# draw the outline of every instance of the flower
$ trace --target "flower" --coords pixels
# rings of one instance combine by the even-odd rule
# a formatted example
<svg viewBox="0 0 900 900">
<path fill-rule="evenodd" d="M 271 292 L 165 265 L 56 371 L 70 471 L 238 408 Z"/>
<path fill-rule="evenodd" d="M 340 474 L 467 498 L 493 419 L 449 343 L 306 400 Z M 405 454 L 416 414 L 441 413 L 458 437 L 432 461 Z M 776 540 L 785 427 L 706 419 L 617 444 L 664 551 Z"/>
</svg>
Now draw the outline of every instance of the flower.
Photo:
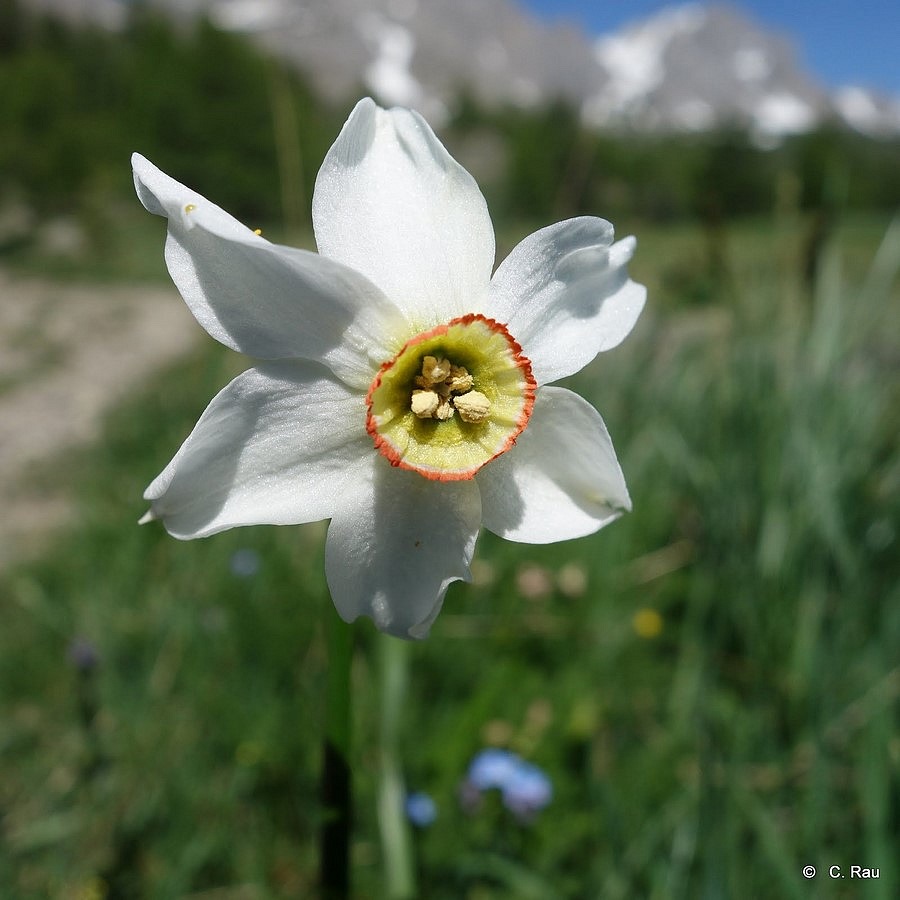
<svg viewBox="0 0 900 900">
<path fill-rule="evenodd" d="M 505 806 L 521 821 L 530 821 L 538 811 L 544 808 L 552 800 L 552 785 L 547 775 L 537 766 L 524 760 L 513 752 L 497 748 L 489 748 L 479 752 L 470 763 L 460 794 L 464 806 L 474 810 L 483 791 L 499 788 Z"/>
<path fill-rule="evenodd" d="M 420 791 L 411 793 L 406 797 L 405 808 L 408 819 L 419 828 L 424 828 L 432 825 L 437 816 L 437 807 L 432 797 L 426 793 Z"/>
<path fill-rule="evenodd" d="M 536 813 L 548 805 L 552 798 L 552 785 L 547 775 L 538 766 L 522 761 L 516 768 L 509 779 L 502 788 L 504 805 L 522 821 L 530 821 Z"/>
<path fill-rule="evenodd" d="M 571 598 L 576 598 L 584 595 L 587 589 L 588 577 L 585 567 L 578 562 L 571 562 L 564 565 L 557 573 L 557 586 L 562 594 Z"/>
<path fill-rule="evenodd" d="M 260 568 L 261 562 L 258 552 L 251 548 L 240 548 L 233 553 L 230 560 L 230 569 L 233 575 L 242 578 L 250 578 L 257 574 Z"/>
<path fill-rule="evenodd" d="M 514 775 L 517 768 L 521 763 L 521 759 L 513 752 L 498 748 L 488 748 L 481 751 L 475 756 L 470 764 L 466 780 L 481 792 L 491 788 L 503 788 Z"/>
<path fill-rule="evenodd" d="M 217 394 L 171 462 L 145 491 L 151 508 L 141 521 L 159 519 L 177 539 L 201 538 L 238 525 L 306 523 L 330 518 L 326 544 L 326 577 L 337 610 L 346 621 L 368 614 L 382 631 L 405 637 L 424 637 L 438 613 L 450 582 L 471 578 L 469 567 L 480 526 L 511 540 L 542 543 L 588 535 L 630 509 L 630 498 L 610 439 L 600 415 L 583 398 L 551 383 L 578 371 L 600 352 L 615 346 L 629 333 L 644 303 L 645 290 L 626 276 L 635 239 L 613 242 L 613 226 L 600 218 L 580 217 L 549 226 L 524 239 L 492 275 L 495 237 L 485 201 L 472 177 L 451 157 L 419 114 L 403 109 L 382 110 L 365 98 L 354 109 L 318 172 L 311 213 L 319 254 L 272 244 L 135 153 L 132 161 L 137 194 L 148 211 L 169 218 L 165 255 L 170 274 L 193 314 L 214 339 L 259 361 Z"/>
<path fill-rule="evenodd" d="M 67 659 L 77 671 L 87 674 L 93 671 L 99 665 L 100 659 L 97 649 L 93 642 L 83 637 L 76 637 L 69 644 L 67 648 Z"/>
<path fill-rule="evenodd" d="M 649 608 L 642 608 L 637 610 L 632 618 L 632 626 L 636 634 L 640 637 L 649 640 L 656 638 L 660 635 L 663 629 L 663 618 L 657 610 Z"/>
<path fill-rule="evenodd" d="M 553 593 L 554 585 L 550 571 L 544 567 L 533 563 L 526 563 L 516 572 L 515 581 L 518 592 L 527 599 L 535 601 L 545 599 Z"/>
</svg>

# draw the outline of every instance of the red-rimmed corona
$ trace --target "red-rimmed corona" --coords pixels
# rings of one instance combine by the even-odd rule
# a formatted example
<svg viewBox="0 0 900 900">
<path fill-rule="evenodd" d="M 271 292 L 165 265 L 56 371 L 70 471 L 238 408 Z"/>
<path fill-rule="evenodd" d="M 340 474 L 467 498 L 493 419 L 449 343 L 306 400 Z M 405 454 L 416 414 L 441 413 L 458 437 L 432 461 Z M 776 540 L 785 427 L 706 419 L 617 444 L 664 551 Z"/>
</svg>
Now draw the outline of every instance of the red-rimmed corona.
<svg viewBox="0 0 900 900">
<path fill-rule="evenodd" d="M 504 325 L 481 314 L 468 314 L 408 339 L 399 352 L 382 366 L 368 391 L 366 428 L 378 449 L 396 467 L 412 470 L 431 480 L 452 481 L 471 479 L 483 466 L 511 448 L 526 426 L 533 408 L 536 384 L 528 358 Z"/>
</svg>

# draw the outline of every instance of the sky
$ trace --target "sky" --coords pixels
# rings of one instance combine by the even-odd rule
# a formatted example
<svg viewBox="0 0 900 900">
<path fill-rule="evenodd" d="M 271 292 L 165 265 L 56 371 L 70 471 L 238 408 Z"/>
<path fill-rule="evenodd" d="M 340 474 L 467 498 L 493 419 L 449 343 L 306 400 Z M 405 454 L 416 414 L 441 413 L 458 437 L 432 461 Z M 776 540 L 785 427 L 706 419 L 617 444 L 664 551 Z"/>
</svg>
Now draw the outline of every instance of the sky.
<svg viewBox="0 0 900 900">
<path fill-rule="evenodd" d="M 801 63 L 813 76 L 830 88 L 856 84 L 900 97 L 900 0 L 731 0 L 761 26 L 784 33 L 794 41 Z M 629 23 L 652 15 L 666 7 L 680 4 L 658 0 L 633 0 L 627 3 L 598 2 L 594 0 L 518 0 L 521 4 L 544 20 L 566 20 L 580 22 L 589 33 L 601 34 L 616 30 Z"/>
</svg>

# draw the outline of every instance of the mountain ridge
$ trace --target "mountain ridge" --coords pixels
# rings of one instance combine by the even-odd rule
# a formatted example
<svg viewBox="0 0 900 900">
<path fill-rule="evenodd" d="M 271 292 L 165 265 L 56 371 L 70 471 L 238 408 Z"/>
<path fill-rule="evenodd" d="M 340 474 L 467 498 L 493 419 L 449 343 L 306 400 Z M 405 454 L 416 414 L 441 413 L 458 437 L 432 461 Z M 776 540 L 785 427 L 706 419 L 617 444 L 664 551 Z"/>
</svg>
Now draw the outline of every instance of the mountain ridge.
<svg viewBox="0 0 900 900">
<path fill-rule="evenodd" d="M 800 64 L 791 39 L 755 21 L 736 5 L 692 2 L 672 6 L 610 34 L 592 37 L 572 23 L 545 23 L 510 0 L 304 0 L 148 0 L 147 6 L 180 21 L 204 15 L 220 28 L 243 34 L 286 63 L 304 72 L 326 99 L 340 102 L 363 87 L 384 104 L 415 107 L 438 126 L 450 115 L 461 87 L 489 106 L 508 103 L 529 109 L 560 98 L 577 107 L 585 124 L 598 129 L 631 129 L 644 132 L 703 131 L 728 123 L 746 126 L 762 146 L 831 121 L 870 135 L 900 134 L 900 100 L 853 85 L 830 92 Z M 113 30 L 124 26 L 131 6 L 126 0 L 24 0 L 25 7 L 62 16 L 70 21 L 91 21 Z"/>
</svg>

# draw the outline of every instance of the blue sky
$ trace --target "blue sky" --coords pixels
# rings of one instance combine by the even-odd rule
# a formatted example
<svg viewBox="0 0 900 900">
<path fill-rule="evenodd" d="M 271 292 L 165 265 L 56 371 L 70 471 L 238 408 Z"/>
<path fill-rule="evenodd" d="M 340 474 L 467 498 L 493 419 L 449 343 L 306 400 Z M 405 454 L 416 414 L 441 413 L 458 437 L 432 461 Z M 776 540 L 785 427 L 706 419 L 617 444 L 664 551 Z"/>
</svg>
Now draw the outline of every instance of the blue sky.
<svg viewBox="0 0 900 900">
<path fill-rule="evenodd" d="M 734 3 L 760 24 L 787 34 L 798 48 L 799 57 L 806 68 L 828 87 L 857 84 L 900 96 L 900 0 L 772 0 L 743 0 Z M 657 0 L 636 0 L 626 3 L 599 2 L 588 0 L 518 0 L 521 4 L 543 19 L 566 19 L 578 21 L 591 33 L 599 34 L 614 30 L 629 22 L 651 15 L 667 6 L 678 5 Z"/>
</svg>

